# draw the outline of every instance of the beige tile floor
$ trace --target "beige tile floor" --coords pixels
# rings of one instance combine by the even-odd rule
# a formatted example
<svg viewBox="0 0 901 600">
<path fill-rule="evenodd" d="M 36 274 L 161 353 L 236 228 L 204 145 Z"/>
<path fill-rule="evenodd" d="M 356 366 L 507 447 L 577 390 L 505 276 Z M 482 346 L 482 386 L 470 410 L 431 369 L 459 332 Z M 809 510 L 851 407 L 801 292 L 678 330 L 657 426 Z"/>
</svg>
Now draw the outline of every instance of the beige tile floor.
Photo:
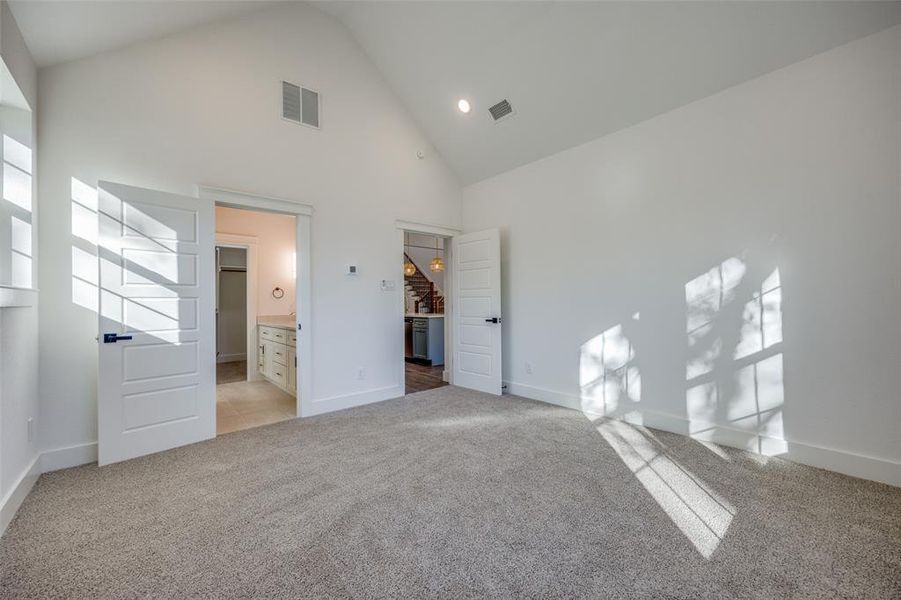
<svg viewBox="0 0 901 600">
<path fill-rule="evenodd" d="M 240 382 L 221 384 L 217 386 L 217 435 L 269 424 L 295 417 L 296 413 L 294 397 L 286 393 L 267 381 Z"/>
<path fill-rule="evenodd" d="M 235 362 L 217 363 L 217 384 L 221 384 L 237 382 L 246 380 L 247 365 L 246 361 L 233 361 Z"/>
</svg>

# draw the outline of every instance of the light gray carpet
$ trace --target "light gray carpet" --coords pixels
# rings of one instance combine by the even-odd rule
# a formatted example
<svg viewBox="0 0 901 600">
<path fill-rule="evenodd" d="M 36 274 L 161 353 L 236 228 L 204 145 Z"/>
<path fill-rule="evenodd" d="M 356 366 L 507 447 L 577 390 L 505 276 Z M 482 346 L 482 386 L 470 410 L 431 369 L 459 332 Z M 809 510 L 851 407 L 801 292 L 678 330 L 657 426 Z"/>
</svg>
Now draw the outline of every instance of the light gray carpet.
<svg viewBox="0 0 901 600">
<path fill-rule="evenodd" d="M 435 597 L 766 598 L 899 597 L 901 593 L 901 490 L 777 460 L 766 462 L 739 451 L 715 448 L 672 434 L 590 422 L 580 413 L 511 397 L 500 399 L 446 386 L 397 400 L 306 420 L 286 422 L 103 468 L 85 466 L 42 476 L 0 543 L 0 598 L 214 598 Z"/>
</svg>

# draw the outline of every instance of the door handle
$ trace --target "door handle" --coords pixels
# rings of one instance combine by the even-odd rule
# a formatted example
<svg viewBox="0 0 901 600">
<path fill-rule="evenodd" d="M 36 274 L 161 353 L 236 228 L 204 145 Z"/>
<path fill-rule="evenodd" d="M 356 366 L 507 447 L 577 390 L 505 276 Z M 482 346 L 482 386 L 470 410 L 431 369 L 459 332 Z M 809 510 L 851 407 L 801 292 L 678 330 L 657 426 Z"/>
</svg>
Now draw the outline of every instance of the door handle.
<svg viewBox="0 0 901 600">
<path fill-rule="evenodd" d="M 115 343 L 120 340 L 132 340 L 134 336 L 128 335 L 119 335 L 115 333 L 103 333 L 103 343 Z"/>
<path fill-rule="evenodd" d="M 502 322 L 501 318 L 497 317 L 493 317 L 491 318 L 486 318 L 484 322 L 497 324 Z"/>
</svg>

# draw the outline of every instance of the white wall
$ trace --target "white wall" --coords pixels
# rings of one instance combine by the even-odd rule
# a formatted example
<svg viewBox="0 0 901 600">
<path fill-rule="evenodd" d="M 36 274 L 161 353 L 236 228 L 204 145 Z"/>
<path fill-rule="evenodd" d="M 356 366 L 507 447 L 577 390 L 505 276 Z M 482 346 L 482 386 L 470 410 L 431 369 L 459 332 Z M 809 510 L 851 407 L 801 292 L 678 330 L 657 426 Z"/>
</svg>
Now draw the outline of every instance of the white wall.
<svg viewBox="0 0 901 600">
<path fill-rule="evenodd" d="M 634 420 L 901 485 L 901 417 L 899 356 L 901 244 L 898 237 L 901 157 L 901 28 L 896 27 L 806 60 L 639 124 L 464 189 L 464 230 L 501 227 L 503 248 L 504 376 L 514 393 Z M 753 295 L 760 288 L 773 289 L 759 305 Z"/>
<path fill-rule="evenodd" d="M 296 250 L 296 221 L 294 216 L 251 211 L 216 206 L 216 232 L 256 237 L 258 253 L 257 294 L 257 315 L 289 315 L 296 305 L 295 292 L 294 254 Z M 282 299 L 273 298 L 272 289 L 279 286 L 286 292 Z"/>
<path fill-rule="evenodd" d="M 89 449 L 96 438 L 96 374 L 95 315 L 73 299 L 72 252 L 90 246 L 73 234 L 72 178 L 92 186 L 102 178 L 193 196 L 197 183 L 308 202 L 316 207 L 312 220 L 312 306 L 313 398 L 320 408 L 337 407 L 401 395 L 403 390 L 396 294 L 379 291 L 379 279 L 396 279 L 399 271 L 395 219 L 460 226 L 460 187 L 439 158 L 417 159 L 416 151 L 428 145 L 373 66 L 342 26 L 312 7 L 291 3 L 239 18 L 40 71 L 39 169 L 42 218 L 40 285 L 47 301 L 42 304 L 41 370 L 51 376 L 42 377 L 43 442 L 48 449 L 77 445 Z M 280 82 L 282 78 L 322 91 L 322 129 L 318 131 L 280 119 Z M 346 263 L 357 263 L 361 274 L 352 278 L 343 275 Z M 356 379 L 359 367 L 365 368 L 366 379 Z"/>
<path fill-rule="evenodd" d="M 7 291 L 19 298 L 14 303 L 20 306 L 0 308 L 0 534 L 4 530 L 40 471 L 37 434 L 39 415 L 37 367 L 38 361 L 38 295 L 36 291 Z M 36 106 L 35 67 L 7 4 L 4 0 L 0 5 L 0 57 L 3 63 L 2 94 L 5 104 L 12 98 L 19 97 L 30 109 Z M 34 173 L 33 113 L 22 109 L 26 105 L 16 101 L 16 108 L 3 107 L 0 111 L 0 129 L 22 145 L 14 150 L 15 158 L 9 152 L 10 148 L 3 148 L 4 162 L 14 160 L 19 170 L 12 176 L 21 186 L 19 193 L 28 196 L 33 205 L 35 187 L 33 178 L 25 173 Z M 13 260 L 25 261 L 24 270 L 6 270 L 0 288 L 11 283 L 18 286 L 33 287 L 28 271 L 27 248 L 31 245 L 31 269 L 35 268 L 37 253 L 21 230 L 11 229 L 3 233 L 2 261 Z M 12 207 L 4 194 L 1 223 L 4 229 L 12 226 L 11 216 L 17 216 L 20 225 L 30 220 L 32 243 L 37 236 L 37 218 L 20 207 Z M 10 232 L 13 246 L 21 252 L 14 260 L 9 255 Z M 29 440 L 29 418 L 32 422 L 32 434 Z M 12 182 L 7 180 L 6 186 L 10 191 Z"/>
</svg>

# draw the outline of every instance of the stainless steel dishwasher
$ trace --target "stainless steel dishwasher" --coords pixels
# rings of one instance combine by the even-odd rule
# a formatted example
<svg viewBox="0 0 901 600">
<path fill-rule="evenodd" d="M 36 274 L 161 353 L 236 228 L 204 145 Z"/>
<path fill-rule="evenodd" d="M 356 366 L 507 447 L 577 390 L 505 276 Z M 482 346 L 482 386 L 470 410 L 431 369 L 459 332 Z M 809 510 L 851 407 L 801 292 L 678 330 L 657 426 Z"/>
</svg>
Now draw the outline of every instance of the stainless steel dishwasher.
<svg viewBox="0 0 901 600">
<path fill-rule="evenodd" d="M 412 353 L 414 358 L 421 359 L 429 359 L 429 323 L 427 318 L 414 318 L 412 326 Z"/>
</svg>

